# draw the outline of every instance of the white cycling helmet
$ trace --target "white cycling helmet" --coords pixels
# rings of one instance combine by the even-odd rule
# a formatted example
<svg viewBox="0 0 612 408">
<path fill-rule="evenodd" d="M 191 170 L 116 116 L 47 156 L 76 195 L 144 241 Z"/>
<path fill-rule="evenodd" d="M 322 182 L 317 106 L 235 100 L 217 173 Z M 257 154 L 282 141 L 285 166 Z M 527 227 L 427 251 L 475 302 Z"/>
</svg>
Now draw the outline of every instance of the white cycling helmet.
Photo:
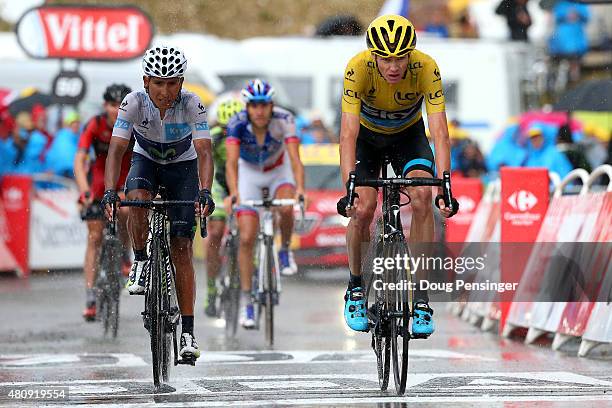
<svg viewBox="0 0 612 408">
<path fill-rule="evenodd" d="M 146 51 L 143 57 L 142 64 L 143 71 L 146 76 L 149 76 L 161 78 L 170 78 L 183 77 L 186 70 L 187 61 L 182 51 L 175 47 L 165 46 L 157 46 Z"/>
</svg>

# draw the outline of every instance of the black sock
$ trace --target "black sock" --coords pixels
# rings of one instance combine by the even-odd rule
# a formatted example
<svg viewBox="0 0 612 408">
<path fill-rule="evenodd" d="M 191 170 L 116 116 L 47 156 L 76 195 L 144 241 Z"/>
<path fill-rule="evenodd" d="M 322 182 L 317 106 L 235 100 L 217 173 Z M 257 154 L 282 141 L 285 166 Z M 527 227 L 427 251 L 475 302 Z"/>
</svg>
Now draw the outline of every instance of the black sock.
<svg viewBox="0 0 612 408">
<path fill-rule="evenodd" d="M 351 273 L 349 275 L 349 290 L 351 290 L 357 287 L 362 287 L 362 279 L 361 275 L 355 275 Z"/>
<path fill-rule="evenodd" d="M 182 333 L 189 333 L 189 334 L 193 335 L 194 316 L 187 316 L 183 315 L 181 320 L 182 328 Z"/>
<path fill-rule="evenodd" d="M 134 253 L 135 261 L 146 261 L 147 259 L 146 249 L 138 250 L 134 249 Z"/>
</svg>

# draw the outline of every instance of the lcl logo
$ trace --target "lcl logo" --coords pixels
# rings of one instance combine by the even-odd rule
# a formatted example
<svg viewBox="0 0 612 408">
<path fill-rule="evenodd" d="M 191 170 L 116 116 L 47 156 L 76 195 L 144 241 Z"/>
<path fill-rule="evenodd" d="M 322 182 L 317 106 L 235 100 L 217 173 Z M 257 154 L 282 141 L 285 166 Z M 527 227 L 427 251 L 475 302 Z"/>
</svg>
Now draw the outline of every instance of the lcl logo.
<svg viewBox="0 0 612 408">
<path fill-rule="evenodd" d="M 519 190 L 512 193 L 508 199 L 508 202 L 513 209 L 520 211 L 527 211 L 531 209 L 538 203 L 538 199 L 532 192 L 524 190 Z"/>
</svg>

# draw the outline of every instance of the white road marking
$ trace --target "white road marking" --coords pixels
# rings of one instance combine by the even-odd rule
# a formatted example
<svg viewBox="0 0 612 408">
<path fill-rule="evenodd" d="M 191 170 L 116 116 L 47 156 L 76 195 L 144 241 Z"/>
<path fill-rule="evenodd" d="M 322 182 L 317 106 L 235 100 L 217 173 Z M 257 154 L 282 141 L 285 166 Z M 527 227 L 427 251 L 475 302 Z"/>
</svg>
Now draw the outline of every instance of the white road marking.
<svg viewBox="0 0 612 408">
<path fill-rule="evenodd" d="M 140 402 L 131 403 L 125 402 L 118 404 L 94 404 L 95 408 L 122 408 L 128 406 L 159 408 L 174 407 L 184 407 L 188 408 L 225 406 L 234 407 L 276 405 L 304 406 L 309 405 L 329 405 L 333 406 L 340 405 L 355 406 L 361 404 L 409 403 L 421 404 L 426 403 L 448 403 L 454 405 L 461 403 L 486 403 L 509 402 L 577 402 L 610 401 L 610 397 L 605 395 L 583 396 L 561 396 L 545 395 L 543 396 L 496 396 L 492 397 L 486 396 L 463 397 L 459 396 L 443 397 L 420 396 L 416 397 L 367 397 L 361 398 L 357 396 L 349 398 L 320 398 L 286 399 L 253 400 L 247 401 L 209 401 L 187 402 L 152 402 L 148 403 Z M 43 407 L 54 408 L 58 405 L 48 405 Z"/>
<path fill-rule="evenodd" d="M 341 385 L 328 381 L 311 381 L 305 380 L 307 381 L 264 381 L 256 382 L 240 381 L 239 384 L 256 390 L 259 389 L 292 389 L 315 388 L 319 389 L 322 388 L 339 388 Z"/>
<path fill-rule="evenodd" d="M 21 354 L 11 355 L 0 355 L 0 369 L 4 369 L 8 370 L 15 369 L 56 369 L 66 365 L 66 368 L 96 368 L 111 367 L 115 368 L 136 367 L 141 367 L 149 365 L 142 358 L 134 354 L 124 353 L 110 353 L 106 354 L 86 353 L 81 354 L 37 354 L 25 355 Z M 113 361 L 108 361 L 110 357 Z M 96 359 L 101 360 L 96 363 Z"/>
</svg>

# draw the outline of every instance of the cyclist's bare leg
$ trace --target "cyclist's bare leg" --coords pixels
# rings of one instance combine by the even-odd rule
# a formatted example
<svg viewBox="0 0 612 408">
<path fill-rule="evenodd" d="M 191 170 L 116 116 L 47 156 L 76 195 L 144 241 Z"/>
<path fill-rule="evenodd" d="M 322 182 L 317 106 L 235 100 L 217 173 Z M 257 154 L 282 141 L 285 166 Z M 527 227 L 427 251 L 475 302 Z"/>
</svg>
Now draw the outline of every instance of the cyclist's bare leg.
<svg viewBox="0 0 612 408">
<path fill-rule="evenodd" d="M 84 270 L 85 281 L 87 289 L 92 289 L 94 286 L 97 268 L 99 253 L 101 247 L 104 225 L 104 221 L 100 220 L 87 221 L 88 235 L 88 241 L 85 255 Z"/>
<path fill-rule="evenodd" d="M 131 239 L 132 247 L 135 251 L 140 250 L 144 250 L 148 236 L 148 210 L 143 208 L 131 207 L 129 208 L 128 225 L 129 234 Z M 142 189 L 136 189 L 129 192 L 127 195 L 127 200 L 152 200 L 153 198 L 150 191 Z"/>
<path fill-rule="evenodd" d="M 170 241 L 171 249 L 171 258 L 176 270 L 176 283 L 179 307 L 182 315 L 187 316 L 194 316 L 194 305 L 196 289 L 195 284 L 195 273 L 192 261 L 193 256 L 192 241 L 190 238 L 182 237 L 171 237 Z"/>
<path fill-rule="evenodd" d="M 206 251 L 207 257 L 207 275 L 208 279 L 216 279 L 221 265 L 220 248 L 225 229 L 225 220 L 210 220 L 209 218 L 207 226 L 208 237 L 206 245 L 207 249 Z"/>
<path fill-rule="evenodd" d="M 277 209 L 280 217 L 280 222 L 279 224 L 281 236 L 281 244 L 284 248 L 288 248 L 290 244 L 293 231 L 294 221 L 293 207 L 282 207 Z M 284 185 L 277 189 L 275 196 L 275 198 L 282 199 L 290 199 L 295 197 L 295 188 L 291 185 Z"/>
<path fill-rule="evenodd" d="M 252 276 L 254 267 L 253 258 L 254 252 L 254 247 L 258 231 L 258 213 L 244 212 L 237 217 L 239 233 L 239 245 L 238 258 L 240 274 L 241 286 L 242 292 L 251 292 Z"/>
<path fill-rule="evenodd" d="M 433 242 L 434 234 L 434 222 L 432 206 L 432 187 L 415 187 L 406 189 L 410 197 L 412 210 L 412 218 L 410 232 L 409 242 L 414 253 L 416 249 L 415 246 L 419 244 L 425 244 L 419 246 L 418 253 L 427 257 L 434 254 L 430 253 L 423 253 L 431 249 L 431 245 L 427 245 Z M 421 170 L 415 170 L 408 173 L 405 177 L 431 177 L 431 174 Z M 427 292 L 425 291 L 415 290 L 415 300 L 428 301 Z M 427 278 L 427 270 L 423 268 L 416 271 L 417 282 Z"/>
<path fill-rule="evenodd" d="M 129 236 L 129 233 L 127 225 L 129 214 L 128 208 L 120 208 L 118 212 L 118 225 L 117 223 L 118 233 L 119 237 L 125 249 L 131 249 L 131 244 Z"/>
<path fill-rule="evenodd" d="M 355 190 L 359 197 L 355 199 L 354 211 L 347 228 L 347 244 L 349 260 L 349 267 L 352 275 L 361 276 L 362 243 L 370 241 L 370 226 L 376 209 L 377 197 L 377 193 L 376 189 L 369 187 L 357 187 Z"/>
</svg>

